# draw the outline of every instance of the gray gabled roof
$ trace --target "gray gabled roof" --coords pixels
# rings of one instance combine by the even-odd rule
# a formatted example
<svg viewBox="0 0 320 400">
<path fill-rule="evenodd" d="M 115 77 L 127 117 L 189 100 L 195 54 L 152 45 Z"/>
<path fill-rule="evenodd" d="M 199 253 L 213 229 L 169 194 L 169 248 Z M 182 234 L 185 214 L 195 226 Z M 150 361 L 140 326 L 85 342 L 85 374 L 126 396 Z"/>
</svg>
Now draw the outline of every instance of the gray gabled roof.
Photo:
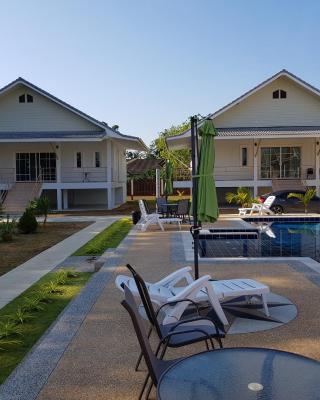
<svg viewBox="0 0 320 400">
<path fill-rule="evenodd" d="M 284 76 L 287 77 L 314 94 L 320 97 L 320 90 L 295 75 L 287 70 L 283 69 L 258 85 L 257 85 L 242 95 L 218 110 L 210 114 L 198 123 L 198 127 L 203 123 L 205 119 L 213 119 L 221 114 L 225 112 L 245 99 L 256 92 L 280 77 Z M 268 127 L 264 128 L 221 128 L 217 129 L 218 132 L 218 136 L 241 136 L 241 130 L 243 130 L 244 136 L 254 136 L 251 129 L 264 129 L 269 132 L 272 127 Z M 177 135 L 168 137 L 167 136 L 166 141 L 169 147 L 171 146 L 175 146 L 175 141 L 179 146 L 178 142 L 182 142 L 184 138 L 186 139 L 190 137 L 190 129 L 189 129 Z M 310 134 L 314 134 L 309 129 L 309 133 L 305 133 L 306 135 Z M 314 128 L 316 132 L 317 127 L 309 127 Z M 299 133 L 296 129 L 293 132 Z M 277 131 L 280 136 L 281 131 Z M 287 128 L 283 127 L 282 131 Z"/>
<path fill-rule="evenodd" d="M 122 139 L 130 141 L 137 141 L 141 145 L 142 149 L 147 150 L 147 147 L 141 138 L 134 136 L 122 134 L 122 133 L 116 130 L 112 129 L 109 125 L 94 118 L 74 107 L 46 91 L 28 81 L 21 77 L 20 77 L 15 80 L 0 89 L 0 96 L 15 86 L 21 84 L 41 94 L 56 103 L 87 120 L 92 123 L 98 127 L 103 131 L 110 137 Z"/>
<path fill-rule="evenodd" d="M 106 132 L 83 131 L 70 132 L 72 131 L 65 132 L 59 131 L 60 132 L 55 132 L 49 131 L 51 132 L 0 132 L 0 142 L 9 141 L 19 141 L 23 140 L 28 141 L 43 140 L 47 139 L 51 141 L 54 140 L 62 140 L 64 141 L 69 140 L 73 141 L 100 140 L 104 138 Z"/>
</svg>

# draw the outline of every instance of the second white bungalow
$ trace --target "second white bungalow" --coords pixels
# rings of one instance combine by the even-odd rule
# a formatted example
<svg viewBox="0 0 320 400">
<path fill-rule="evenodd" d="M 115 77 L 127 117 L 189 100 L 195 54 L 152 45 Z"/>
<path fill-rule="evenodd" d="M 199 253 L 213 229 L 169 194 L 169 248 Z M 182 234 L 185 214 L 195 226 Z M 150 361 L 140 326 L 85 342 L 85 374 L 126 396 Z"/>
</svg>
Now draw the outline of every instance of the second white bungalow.
<svg viewBox="0 0 320 400">
<path fill-rule="evenodd" d="M 218 132 L 215 143 L 216 149 L 215 176 L 217 189 L 220 201 L 224 200 L 225 193 L 240 186 L 250 187 L 255 195 L 283 188 L 295 188 L 299 186 L 315 186 L 319 195 L 320 193 L 320 91 L 311 85 L 286 70 L 282 70 L 224 107 L 210 115 Z M 167 143 L 170 149 L 180 149 L 190 147 L 190 130 L 177 136 L 167 137 Z M 176 181 L 174 187 L 186 187 L 186 182 Z"/>
</svg>

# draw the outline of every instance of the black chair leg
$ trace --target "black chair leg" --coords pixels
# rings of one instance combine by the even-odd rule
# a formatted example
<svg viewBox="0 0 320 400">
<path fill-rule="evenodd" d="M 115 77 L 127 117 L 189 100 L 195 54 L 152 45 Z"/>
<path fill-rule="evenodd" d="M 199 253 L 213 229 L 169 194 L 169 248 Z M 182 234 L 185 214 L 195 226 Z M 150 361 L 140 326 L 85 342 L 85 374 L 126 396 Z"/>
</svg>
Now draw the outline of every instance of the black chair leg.
<svg viewBox="0 0 320 400">
<path fill-rule="evenodd" d="M 140 400 L 142 400 L 144 392 L 149 380 L 150 375 L 149 374 L 148 372 L 144 381 L 143 385 L 138 398 Z"/>
<path fill-rule="evenodd" d="M 141 351 L 137 361 L 135 368 L 135 371 L 138 371 L 139 366 L 141 362 L 143 355 Z M 150 338 L 153 328 L 152 326 L 151 326 L 148 332 L 148 338 Z"/>
<path fill-rule="evenodd" d="M 151 381 L 148 387 L 147 393 L 146 396 L 146 400 L 150 399 L 149 398 L 149 396 L 151 392 L 153 386 L 153 382 Z"/>
<path fill-rule="evenodd" d="M 207 351 L 209 351 L 209 347 L 208 342 L 206 339 L 205 342 Z"/>
</svg>

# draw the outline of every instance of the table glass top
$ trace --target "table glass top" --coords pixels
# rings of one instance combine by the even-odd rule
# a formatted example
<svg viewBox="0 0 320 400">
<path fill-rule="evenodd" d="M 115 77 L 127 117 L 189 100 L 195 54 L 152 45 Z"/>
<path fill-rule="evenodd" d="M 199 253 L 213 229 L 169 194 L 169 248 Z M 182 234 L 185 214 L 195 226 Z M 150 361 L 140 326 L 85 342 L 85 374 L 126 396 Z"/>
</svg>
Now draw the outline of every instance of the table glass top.
<svg viewBox="0 0 320 400">
<path fill-rule="evenodd" d="M 171 400 L 254 400 L 320 400 L 320 363 L 294 354 L 272 350 L 241 348 L 237 349 L 226 349 L 203 353 L 190 357 L 174 365 L 161 379 L 158 386 L 158 400 Z"/>
</svg>

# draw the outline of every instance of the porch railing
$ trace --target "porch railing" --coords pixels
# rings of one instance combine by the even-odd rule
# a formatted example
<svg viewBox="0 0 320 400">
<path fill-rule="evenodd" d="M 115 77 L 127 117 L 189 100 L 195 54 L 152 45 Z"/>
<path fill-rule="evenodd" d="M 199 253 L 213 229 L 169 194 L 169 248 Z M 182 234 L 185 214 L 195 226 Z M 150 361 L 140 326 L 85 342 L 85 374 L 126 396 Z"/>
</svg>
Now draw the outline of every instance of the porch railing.
<svg viewBox="0 0 320 400">
<path fill-rule="evenodd" d="M 64 182 L 107 182 L 107 168 L 70 168 L 63 167 L 61 170 L 61 181 Z"/>
<path fill-rule="evenodd" d="M 232 165 L 230 166 L 216 166 L 214 176 L 216 181 L 235 181 L 254 180 L 254 169 L 253 165 L 246 166 Z M 268 174 L 262 174 L 260 166 L 258 168 L 258 179 L 264 179 L 268 180 L 275 179 L 299 179 L 304 180 L 311 179 L 315 179 L 316 175 L 316 169 L 314 165 L 304 164 L 306 165 L 300 165 L 300 167 L 295 170 L 287 170 L 283 169 L 282 172 L 286 176 L 280 176 L 276 169 Z M 183 169 L 179 168 L 174 170 L 173 175 L 173 181 L 191 181 L 191 172 L 187 169 Z"/>
</svg>

